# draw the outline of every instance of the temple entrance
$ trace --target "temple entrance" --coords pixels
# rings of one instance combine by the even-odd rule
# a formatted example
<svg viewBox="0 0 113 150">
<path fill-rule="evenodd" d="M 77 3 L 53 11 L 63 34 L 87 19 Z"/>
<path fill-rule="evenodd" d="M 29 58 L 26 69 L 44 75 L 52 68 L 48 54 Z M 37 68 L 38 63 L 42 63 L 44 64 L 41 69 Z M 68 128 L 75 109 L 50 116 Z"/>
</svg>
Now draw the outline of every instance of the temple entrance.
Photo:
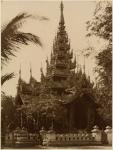
<svg viewBox="0 0 113 150">
<path fill-rule="evenodd" d="M 87 109 L 84 103 L 82 102 L 77 102 L 75 106 L 73 112 L 74 110 L 73 114 L 74 112 L 74 119 L 73 117 L 74 121 L 74 124 L 75 128 L 79 129 L 83 129 L 87 128 Z"/>
<path fill-rule="evenodd" d="M 91 128 L 94 123 L 95 117 L 94 118 L 95 114 L 94 116 L 95 112 L 95 109 L 93 105 L 92 106 L 92 101 L 84 98 L 79 99 L 75 100 L 69 105 L 68 106 L 68 116 L 69 130 L 72 131 L 75 129 L 79 129 L 82 130 Z"/>
</svg>

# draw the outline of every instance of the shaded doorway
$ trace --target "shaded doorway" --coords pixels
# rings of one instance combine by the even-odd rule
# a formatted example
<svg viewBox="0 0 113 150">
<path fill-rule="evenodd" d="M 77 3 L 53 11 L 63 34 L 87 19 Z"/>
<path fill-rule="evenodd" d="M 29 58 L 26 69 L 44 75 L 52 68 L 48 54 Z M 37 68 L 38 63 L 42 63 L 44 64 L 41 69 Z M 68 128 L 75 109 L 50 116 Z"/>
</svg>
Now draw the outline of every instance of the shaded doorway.
<svg viewBox="0 0 113 150">
<path fill-rule="evenodd" d="M 83 129 L 88 129 L 92 128 L 93 124 L 94 126 L 95 116 L 95 109 L 93 101 L 91 100 L 86 99 L 82 97 L 81 99 L 77 99 L 70 103 L 69 105 L 69 102 L 67 107 L 68 109 L 68 127 L 69 131 L 74 131 L 74 129 L 77 130 L 75 129 L 85 130 Z"/>
<path fill-rule="evenodd" d="M 78 129 L 83 129 L 87 128 L 87 114 L 88 116 L 87 112 L 87 108 L 85 104 L 81 101 L 80 103 L 80 101 L 75 104 L 77 105 L 74 105 L 73 111 L 74 115 L 73 119 L 74 123 L 74 127 Z"/>
</svg>

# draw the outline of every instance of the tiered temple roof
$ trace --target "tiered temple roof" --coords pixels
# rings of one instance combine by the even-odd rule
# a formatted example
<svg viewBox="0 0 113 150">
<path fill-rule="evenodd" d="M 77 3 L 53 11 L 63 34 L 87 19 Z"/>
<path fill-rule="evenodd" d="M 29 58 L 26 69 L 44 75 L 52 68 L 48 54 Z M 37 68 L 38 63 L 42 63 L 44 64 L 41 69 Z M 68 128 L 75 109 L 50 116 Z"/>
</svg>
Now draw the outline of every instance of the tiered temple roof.
<svg viewBox="0 0 113 150">
<path fill-rule="evenodd" d="M 64 83 L 64 81 L 66 81 L 70 75 L 71 72 L 74 71 L 74 70 L 76 66 L 76 58 L 72 63 L 73 54 L 73 50 L 70 49 L 70 41 L 69 41 L 67 33 L 65 29 L 65 24 L 63 12 L 63 4 L 62 1 L 60 7 L 61 13 L 60 20 L 57 35 L 55 37 L 53 44 L 53 49 L 51 53 L 50 59 L 50 63 L 47 58 L 46 62 L 47 64 L 47 69 L 46 78 L 48 81 L 52 81 L 53 83 L 51 88 L 57 89 L 60 88 L 60 89 L 65 88 Z"/>
<path fill-rule="evenodd" d="M 27 83 L 22 79 L 21 74 L 21 68 L 19 71 L 19 78 L 17 88 L 17 95 L 20 95 L 20 97 L 24 97 L 23 98 L 22 98 L 24 102 L 24 98 L 26 96 L 26 95 L 33 96 L 38 96 L 40 92 L 40 82 L 36 82 L 38 81 L 32 76 L 32 71 L 30 67 L 30 78 L 29 83 Z"/>
</svg>

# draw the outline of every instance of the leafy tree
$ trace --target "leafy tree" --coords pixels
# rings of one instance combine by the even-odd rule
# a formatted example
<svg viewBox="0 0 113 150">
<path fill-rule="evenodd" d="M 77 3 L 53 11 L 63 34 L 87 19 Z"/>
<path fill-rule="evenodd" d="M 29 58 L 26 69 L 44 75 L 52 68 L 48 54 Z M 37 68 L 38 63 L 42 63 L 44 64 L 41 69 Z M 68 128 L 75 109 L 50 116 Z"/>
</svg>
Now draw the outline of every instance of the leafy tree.
<svg viewBox="0 0 113 150">
<path fill-rule="evenodd" d="M 98 72 L 98 84 L 97 89 L 98 101 L 101 105 L 101 108 L 99 112 L 103 117 L 103 118 L 106 123 L 111 125 L 112 105 L 111 107 L 112 94 L 111 89 L 112 91 L 112 2 L 110 1 L 103 1 L 105 2 L 99 1 L 101 2 L 98 2 L 95 10 L 94 15 L 92 20 L 87 22 L 87 28 L 89 32 L 87 35 L 87 36 L 91 36 L 93 35 L 100 38 L 105 39 L 103 40 L 107 41 L 107 46 L 105 46 L 105 48 L 101 50 L 96 57 L 97 63 L 96 72 Z"/>
<path fill-rule="evenodd" d="M 2 111 L 1 112 L 2 124 L 3 126 L 1 127 L 6 128 L 6 127 L 9 128 L 11 131 L 14 127 L 15 114 L 16 110 L 15 107 L 13 103 L 14 98 L 10 96 L 6 96 L 5 94 L 2 94 L 1 99 L 2 97 L 1 104 Z"/>
<path fill-rule="evenodd" d="M 62 104 L 58 101 L 59 99 L 60 98 L 51 94 L 44 94 L 39 97 L 34 97 L 32 100 L 31 113 L 33 117 L 38 124 L 38 129 L 41 129 L 42 127 L 42 125 L 45 129 L 49 129 L 52 125 L 54 129 L 55 130 L 61 131 L 66 125 L 65 122 L 66 124 L 66 110 Z"/>
<path fill-rule="evenodd" d="M 93 35 L 97 36 L 106 40 L 109 40 L 111 43 L 112 39 L 112 2 L 110 1 L 103 1 L 105 2 L 99 1 L 96 6 L 93 18 L 92 20 L 87 22 L 87 28 L 90 32 L 86 35 L 89 36 Z"/>
</svg>

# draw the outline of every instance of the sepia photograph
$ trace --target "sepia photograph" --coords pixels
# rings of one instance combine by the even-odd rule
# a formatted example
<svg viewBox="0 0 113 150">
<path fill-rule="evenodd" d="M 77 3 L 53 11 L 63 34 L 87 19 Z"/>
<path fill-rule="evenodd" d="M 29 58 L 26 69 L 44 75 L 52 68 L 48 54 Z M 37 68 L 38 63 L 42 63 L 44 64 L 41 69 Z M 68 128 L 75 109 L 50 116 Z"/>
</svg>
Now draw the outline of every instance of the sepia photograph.
<svg viewBox="0 0 113 150">
<path fill-rule="evenodd" d="M 44 1 L 36 0 L 1 0 L 1 149 L 85 149 L 112 149 L 112 0 L 99 1 L 97 0 L 43 0 Z"/>
</svg>

